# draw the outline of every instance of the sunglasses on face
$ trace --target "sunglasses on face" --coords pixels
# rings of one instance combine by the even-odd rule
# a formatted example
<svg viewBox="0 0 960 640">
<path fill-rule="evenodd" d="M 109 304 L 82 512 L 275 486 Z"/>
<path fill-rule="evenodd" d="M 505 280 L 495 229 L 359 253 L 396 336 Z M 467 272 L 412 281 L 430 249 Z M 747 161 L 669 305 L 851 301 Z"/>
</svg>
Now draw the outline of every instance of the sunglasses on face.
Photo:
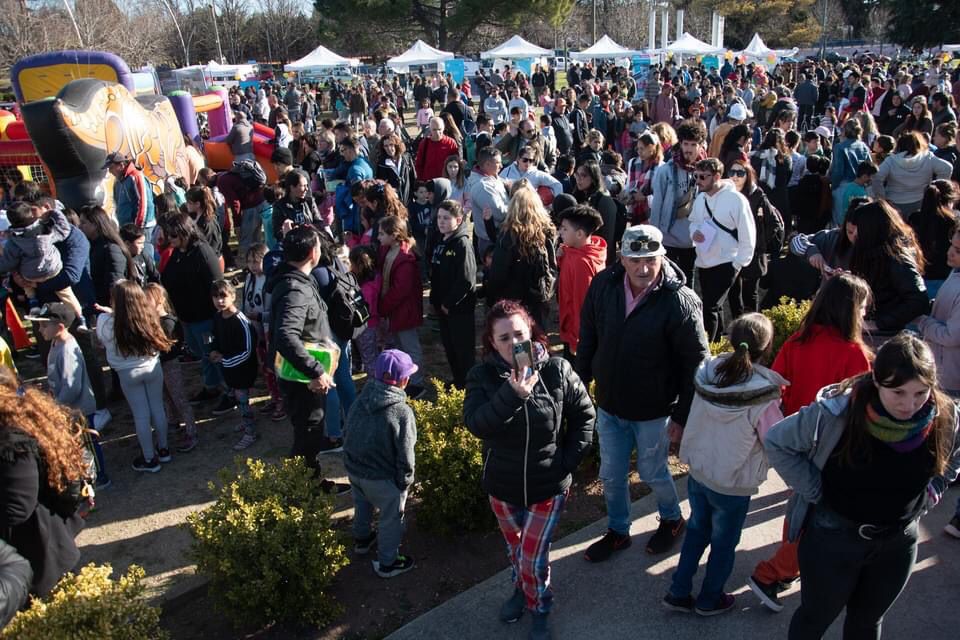
<svg viewBox="0 0 960 640">
<path fill-rule="evenodd" d="M 629 245 L 630 252 L 655 252 L 659 251 L 661 247 L 661 243 L 655 240 L 633 240 Z"/>
<path fill-rule="evenodd" d="M 741 178 L 746 177 L 747 173 L 746 169 L 730 169 L 727 174 L 731 177 L 737 177 Z"/>
<path fill-rule="evenodd" d="M 533 161 L 533 158 L 527 157 L 519 157 L 518 160 L 519 162 L 528 163 Z"/>
<path fill-rule="evenodd" d="M 714 174 L 706 173 L 696 173 L 695 176 L 696 180 L 701 181 L 706 180 L 712 177 L 713 177 Z"/>
</svg>

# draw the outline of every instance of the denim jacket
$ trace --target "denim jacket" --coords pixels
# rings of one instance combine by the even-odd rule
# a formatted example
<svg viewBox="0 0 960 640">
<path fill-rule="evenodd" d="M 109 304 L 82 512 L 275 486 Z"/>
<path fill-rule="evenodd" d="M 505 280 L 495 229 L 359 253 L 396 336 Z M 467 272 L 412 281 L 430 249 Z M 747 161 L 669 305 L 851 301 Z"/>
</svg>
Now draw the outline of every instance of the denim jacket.
<svg viewBox="0 0 960 640">
<path fill-rule="evenodd" d="M 814 402 L 774 426 L 769 432 L 764 443 L 769 462 L 794 491 L 787 505 L 788 539 L 796 542 L 804 525 L 810 505 L 818 503 L 822 496 L 822 484 L 821 471 L 840 440 L 847 422 L 847 412 L 852 394 L 850 389 L 841 390 L 838 384 L 821 389 Z M 953 451 L 944 473 L 931 479 L 922 513 L 927 511 L 938 503 L 940 498 L 960 471 L 960 442 L 958 436 L 955 410 L 953 432 Z"/>
</svg>

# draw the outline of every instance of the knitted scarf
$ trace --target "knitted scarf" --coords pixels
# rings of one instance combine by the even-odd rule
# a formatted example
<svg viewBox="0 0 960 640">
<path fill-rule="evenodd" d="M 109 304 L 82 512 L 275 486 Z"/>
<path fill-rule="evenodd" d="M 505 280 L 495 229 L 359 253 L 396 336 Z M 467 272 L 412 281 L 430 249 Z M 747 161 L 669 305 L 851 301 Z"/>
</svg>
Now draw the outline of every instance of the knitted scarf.
<svg viewBox="0 0 960 640">
<path fill-rule="evenodd" d="M 875 399 L 869 403 L 866 409 L 866 422 L 869 433 L 899 453 L 906 453 L 914 450 L 924 443 L 930 432 L 937 414 L 936 406 L 931 398 L 923 407 L 908 420 L 897 420 L 886 411 L 879 400 Z"/>
<path fill-rule="evenodd" d="M 695 168 L 696 163 L 706 158 L 706 153 L 702 148 L 698 150 L 698 153 L 695 159 L 691 163 L 687 163 L 681 148 L 681 144 L 677 143 L 672 150 L 672 157 L 676 167 L 690 174 L 692 174 Z"/>
</svg>

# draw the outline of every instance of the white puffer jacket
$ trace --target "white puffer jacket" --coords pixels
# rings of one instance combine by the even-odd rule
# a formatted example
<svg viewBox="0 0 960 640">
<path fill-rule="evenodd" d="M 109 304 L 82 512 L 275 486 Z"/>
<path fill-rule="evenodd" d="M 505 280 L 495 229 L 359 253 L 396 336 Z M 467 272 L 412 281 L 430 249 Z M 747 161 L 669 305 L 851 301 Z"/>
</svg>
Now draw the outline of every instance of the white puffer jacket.
<svg viewBox="0 0 960 640">
<path fill-rule="evenodd" d="M 729 356 L 725 355 L 707 358 L 699 367 L 694 378 L 695 394 L 684 430 L 680 451 L 680 460 L 690 466 L 690 473 L 698 482 L 719 493 L 730 495 L 753 495 L 765 480 L 769 466 L 763 449 L 762 438 L 770 427 L 783 418 L 780 408 L 781 386 L 790 384 L 781 375 L 765 367 L 754 364 L 752 376 L 748 381 L 726 387 L 717 387 L 715 367 Z"/>
</svg>

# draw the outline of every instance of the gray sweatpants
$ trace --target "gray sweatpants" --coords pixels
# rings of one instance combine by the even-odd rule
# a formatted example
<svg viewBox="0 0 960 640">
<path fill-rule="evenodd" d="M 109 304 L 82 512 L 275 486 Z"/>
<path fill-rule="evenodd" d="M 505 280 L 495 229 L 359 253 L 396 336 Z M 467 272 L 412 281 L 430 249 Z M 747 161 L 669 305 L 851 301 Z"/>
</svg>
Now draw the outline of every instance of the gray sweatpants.
<svg viewBox="0 0 960 640">
<path fill-rule="evenodd" d="M 132 411 L 137 436 L 145 460 L 150 461 L 156 456 L 151 425 L 157 434 L 157 447 L 164 449 L 168 448 L 167 418 L 163 402 L 163 375 L 160 360 L 154 360 L 151 364 L 131 369 L 116 370 L 123 393 Z"/>
<path fill-rule="evenodd" d="M 366 538 L 371 534 L 374 507 L 380 510 L 379 527 L 377 538 L 378 558 L 381 567 L 392 565 L 396 559 L 404 531 L 404 511 L 407 494 L 406 490 L 401 492 L 393 481 L 365 479 L 348 474 L 352 488 L 355 510 L 352 532 L 354 537 L 358 539 Z"/>
</svg>

